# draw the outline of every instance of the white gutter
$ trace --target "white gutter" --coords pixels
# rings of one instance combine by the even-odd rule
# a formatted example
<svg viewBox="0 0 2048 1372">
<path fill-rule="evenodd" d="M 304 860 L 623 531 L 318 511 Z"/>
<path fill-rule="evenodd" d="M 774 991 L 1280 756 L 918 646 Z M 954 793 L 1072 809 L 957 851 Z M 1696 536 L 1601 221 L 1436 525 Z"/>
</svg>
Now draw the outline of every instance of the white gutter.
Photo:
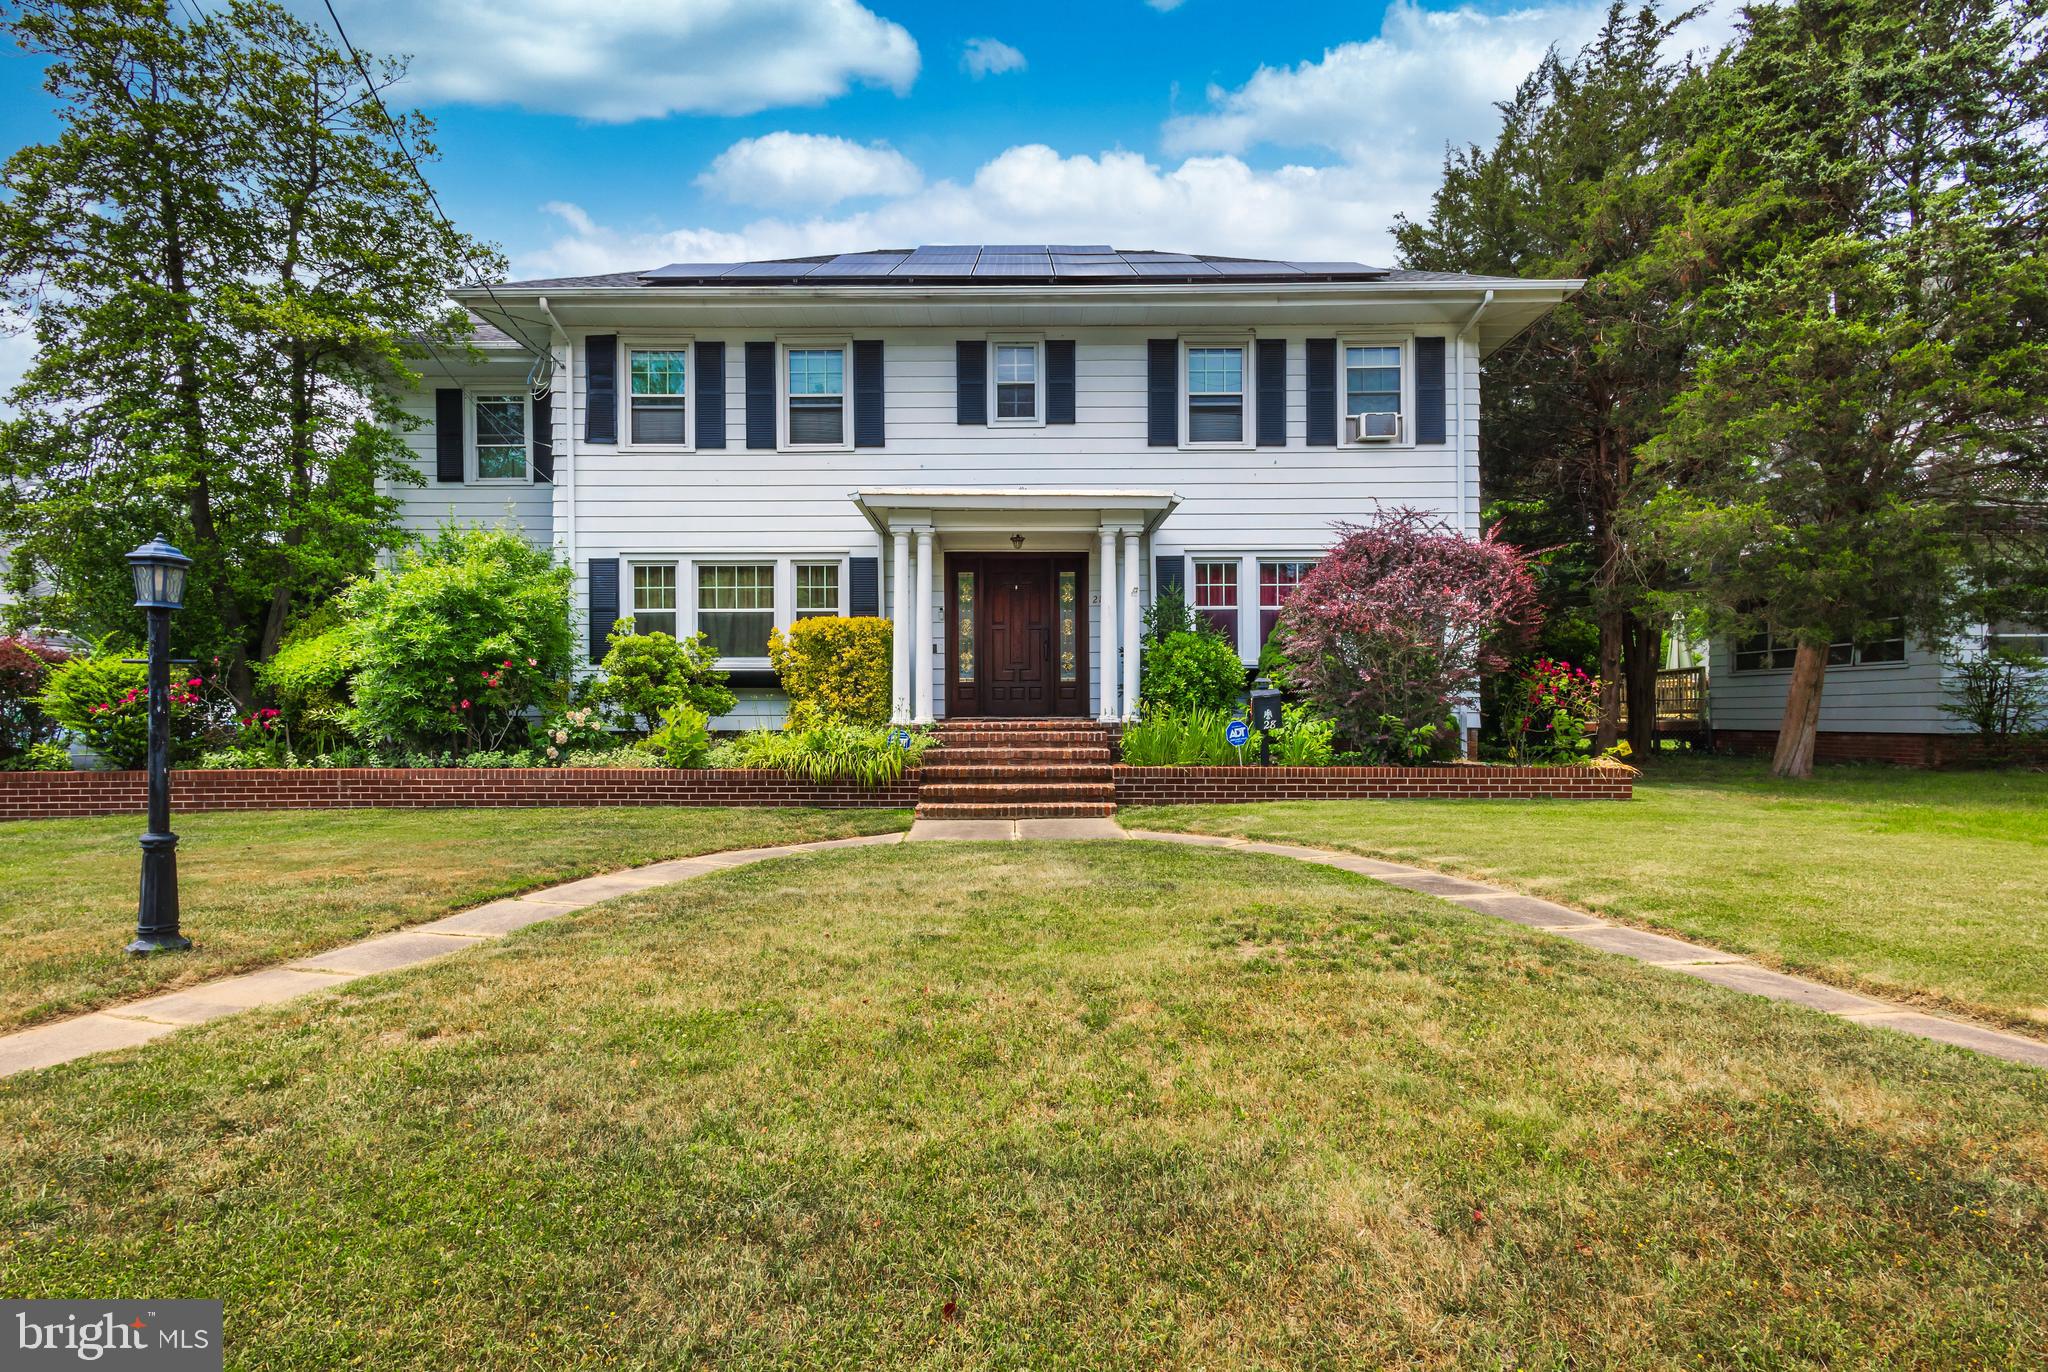
<svg viewBox="0 0 2048 1372">
<path fill-rule="evenodd" d="M 1495 291 L 1487 288 L 1480 302 L 1455 335 L 1454 382 L 1458 399 L 1458 423 L 1459 443 L 1455 454 L 1457 526 L 1461 532 L 1477 533 L 1478 511 L 1473 509 L 1470 527 L 1466 524 L 1467 502 L 1467 466 L 1464 448 L 1468 438 L 1472 439 L 1472 461 L 1478 461 L 1476 436 L 1472 431 L 1472 421 L 1477 415 L 1470 415 L 1463 375 L 1468 337 L 1495 298 Z M 1473 362 L 1476 369 L 1478 359 L 1475 342 L 1473 349 Z"/>
<path fill-rule="evenodd" d="M 1476 282 L 1379 282 L 1253 283 L 1220 281 L 1215 283 L 1190 283 L 993 286 L 805 286 L 797 284 L 716 287 L 651 285 L 548 288 L 548 296 L 559 303 L 716 303 L 854 301 L 952 301 L 1040 299 L 1074 304 L 1090 300 L 1159 302 L 1177 297 L 1193 302 L 1249 297 L 1251 303 L 1327 298 L 1391 300 L 1470 296 Z M 1489 301 L 1496 290 L 1560 299 L 1583 286 L 1583 279 L 1513 279 L 1485 288 Z M 490 301 L 493 297 L 473 288 L 449 293 L 458 301 Z M 529 293 L 516 287 L 495 286 L 495 298 L 529 298 Z"/>
<path fill-rule="evenodd" d="M 546 296 L 537 299 L 538 308 L 547 319 L 551 330 L 550 344 L 559 337 L 563 351 L 563 365 L 556 373 L 562 380 L 566 421 L 557 436 L 555 459 L 555 493 L 560 512 L 556 522 L 564 553 L 573 574 L 577 566 L 576 512 L 577 500 L 574 409 L 574 349 L 567 333 L 554 313 Z"/>
</svg>

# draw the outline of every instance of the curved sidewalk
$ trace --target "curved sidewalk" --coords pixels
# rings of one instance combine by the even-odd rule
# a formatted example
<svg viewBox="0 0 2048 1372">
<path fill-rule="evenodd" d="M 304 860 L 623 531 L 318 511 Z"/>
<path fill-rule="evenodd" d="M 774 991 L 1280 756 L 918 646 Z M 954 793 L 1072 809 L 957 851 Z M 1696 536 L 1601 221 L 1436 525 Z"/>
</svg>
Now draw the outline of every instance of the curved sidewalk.
<svg viewBox="0 0 2048 1372">
<path fill-rule="evenodd" d="M 1130 839 L 1259 853 L 1330 867 L 1447 900 L 1471 910 L 1743 992 L 1805 1007 L 1860 1024 L 1887 1029 L 2037 1067 L 2048 1068 L 2048 1042 L 1939 1016 L 1762 967 L 1736 954 L 1612 923 L 1566 906 L 1427 869 L 1329 850 L 1216 836 L 1124 829 L 1109 820 L 919 823 L 907 832 L 710 853 L 573 881 L 370 938 L 285 964 L 0 1036 L 0 1078 L 150 1041 L 174 1031 L 253 1008 L 326 992 L 361 977 L 426 963 L 526 927 L 624 894 L 777 857 L 913 840 Z"/>
</svg>

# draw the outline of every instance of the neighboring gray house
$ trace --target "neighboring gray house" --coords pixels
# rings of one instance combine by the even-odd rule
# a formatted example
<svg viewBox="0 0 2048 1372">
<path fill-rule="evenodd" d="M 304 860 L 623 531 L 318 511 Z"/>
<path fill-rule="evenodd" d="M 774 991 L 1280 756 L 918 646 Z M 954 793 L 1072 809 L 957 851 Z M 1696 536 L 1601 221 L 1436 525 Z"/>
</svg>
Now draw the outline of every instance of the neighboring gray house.
<svg viewBox="0 0 2048 1372">
<path fill-rule="evenodd" d="M 408 524 L 512 521 L 576 568 L 576 600 L 594 659 L 613 617 L 713 639 L 743 698 L 722 727 L 775 722 L 783 710 L 765 654 L 769 629 L 812 614 L 890 615 L 896 623 L 896 714 L 903 720 L 986 714 L 1127 717 L 1135 703 L 1140 617 L 1160 586 L 1178 587 L 1255 662 L 1281 599 L 1333 540 L 1332 524 L 1397 504 L 1435 510 L 1469 534 L 1478 532 L 1479 362 L 1581 284 L 1391 270 L 1344 262 L 1281 262 L 1079 246 L 938 247 L 508 283 L 456 293 L 488 326 L 478 341 L 488 360 L 430 359 L 409 404 L 422 422 L 409 436 L 426 486 L 401 489 Z"/>
</svg>

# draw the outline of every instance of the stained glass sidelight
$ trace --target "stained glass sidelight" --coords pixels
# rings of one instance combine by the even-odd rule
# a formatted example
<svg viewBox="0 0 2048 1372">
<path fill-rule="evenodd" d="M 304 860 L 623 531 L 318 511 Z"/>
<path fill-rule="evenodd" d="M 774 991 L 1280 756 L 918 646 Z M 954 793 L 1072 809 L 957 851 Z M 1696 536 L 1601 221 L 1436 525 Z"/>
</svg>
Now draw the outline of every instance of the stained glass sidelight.
<svg viewBox="0 0 2048 1372">
<path fill-rule="evenodd" d="M 958 644 L 957 679 L 962 684 L 971 684 L 976 680 L 975 609 L 975 574 L 968 571 L 957 572 L 956 585 Z"/>
<path fill-rule="evenodd" d="M 1077 572 L 1070 570 L 1058 573 L 1059 657 L 1059 673 L 1061 682 L 1075 682 L 1078 678 L 1078 638 L 1077 634 L 1078 594 Z"/>
</svg>

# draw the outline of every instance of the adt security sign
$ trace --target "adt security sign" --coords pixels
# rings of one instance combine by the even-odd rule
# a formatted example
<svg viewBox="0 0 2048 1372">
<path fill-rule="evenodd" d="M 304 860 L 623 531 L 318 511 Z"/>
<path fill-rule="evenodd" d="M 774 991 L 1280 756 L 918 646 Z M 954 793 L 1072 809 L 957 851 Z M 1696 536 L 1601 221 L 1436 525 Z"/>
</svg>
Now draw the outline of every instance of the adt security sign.
<svg viewBox="0 0 2048 1372">
<path fill-rule="evenodd" d="M 902 729 L 895 729 L 889 735 L 890 742 L 899 748 L 908 748 L 912 739 L 909 731 Z"/>
<path fill-rule="evenodd" d="M 1250 728 L 1247 722 L 1243 720 L 1232 720 L 1226 728 L 1226 742 L 1233 747 L 1243 747 L 1249 739 Z"/>
</svg>

